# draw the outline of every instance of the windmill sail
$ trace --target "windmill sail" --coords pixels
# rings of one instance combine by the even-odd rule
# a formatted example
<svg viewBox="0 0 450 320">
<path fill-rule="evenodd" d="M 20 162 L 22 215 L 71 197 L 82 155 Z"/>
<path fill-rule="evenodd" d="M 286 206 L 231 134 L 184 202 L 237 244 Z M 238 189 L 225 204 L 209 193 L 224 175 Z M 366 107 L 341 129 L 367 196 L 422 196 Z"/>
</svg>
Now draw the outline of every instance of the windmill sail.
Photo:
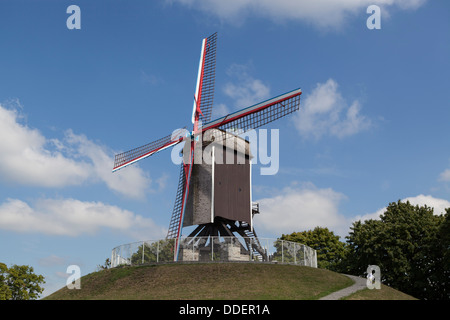
<svg viewBox="0 0 450 320">
<path fill-rule="evenodd" d="M 126 152 L 121 153 L 116 155 L 114 163 L 113 172 L 114 172 L 138 161 L 148 157 L 154 154 L 167 148 L 175 145 L 183 141 L 184 137 L 181 136 L 186 129 L 178 129 L 172 134 L 164 137 L 160 139 L 137 148 L 132 149 Z"/>
<path fill-rule="evenodd" d="M 178 223 L 176 235 L 176 241 L 175 246 L 176 250 L 174 256 L 174 261 L 178 261 L 178 257 L 180 246 L 181 229 L 182 229 L 187 200 L 188 200 L 189 190 L 191 177 L 193 166 L 194 157 L 194 153 L 193 142 L 191 145 L 191 150 L 189 156 L 189 161 L 183 164 L 182 166 L 184 177 L 185 182 L 183 188 L 182 201 L 180 211 L 178 215 Z M 188 143 L 188 141 L 185 142 Z"/>
<path fill-rule="evenodd" d="M 252 129 L 255 129 L 283 117 L 298 110 L 299 110 L 300 102 L 301 89 L 297 89 L 281 95 L 236 112 L 213 121 L 203 126 L 202 131 L 204 132 L 210 129 L 217 128 L 224 130 L 229 130 L 238 129 L 245 132 Z"/>
<path fill-rule="evenodd" d="M 180 166 L 179 180 L 173 210 L 171 219 L 169 225 L 169 229 L 166 238 L 169 239 L 174 239 L 177 237 L 180 221 L 181 213 L 183 205 L 183 197 L 185 186 L 186 181 L 186 177 L 184 167 L 183 162 Z"/>
<path fill-rule="evenodd" d="M 208 123 L 211 119 L 214 93 L 215 77 L 216 54 L 217 32 L 207 38 L 203 39 L 202 44 L 196 88 L 194 96 L 194 101 L 192 118 L 192 122 L 195 128 L 199 121 L 202 123 Z M 173 238 L 178 240 L 183 223 L 183 215 L 185 210 L 185 206 L 189 192 L 189 182 L 192 169 L 193 148 L 192 147 L 190 163 L 181 165 L 179 180 L 176 197 L 168 232 L 167 237 L 169 239 Z M 178 255 L 178 243 L 177 248 L 176 255 Z"/>
<path fill-rule="evenodd" d="M 199 66 L 196 89 L 194 96 L 194 101 L 192 119 L 193 124 L 195 121 L 196 112 L 199 120 L 204 124 L 210 121 L 212 112 L 214 94 L 215 80 L 216 54 L 217 34 L 216 32 L 207 38 L 203 39 L 202 44 Z"/>
</svg>

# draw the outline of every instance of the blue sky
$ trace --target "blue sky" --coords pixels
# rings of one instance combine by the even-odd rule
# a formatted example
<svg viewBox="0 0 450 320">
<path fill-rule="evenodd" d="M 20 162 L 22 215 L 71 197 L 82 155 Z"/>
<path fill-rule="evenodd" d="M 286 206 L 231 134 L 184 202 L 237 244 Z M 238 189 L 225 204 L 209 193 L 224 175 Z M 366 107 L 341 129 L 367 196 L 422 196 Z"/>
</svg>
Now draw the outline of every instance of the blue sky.
<svg viewBox="0 0 450 320">
<path fill-rule="evenodd" d="M 163 238 L 166 234 L 178 181 L 178 166 L 171 162 L 171 152 L 167 150 L 115 173 L 111 173 L 114 154 L 156 140 L 183 126 L 189 127 L 202 37 L 218 32 L 215 102 L 214 113 L 218 116 L 300 87 L 303 92 L 300 112 L 270 124 L 266 129 L 279 129 L 279 169 L 277 175 L 259 175 L 261 164 L 253 167 L 253 200 L 261 203 L 261 214 L 255 218 L 255 227 L 260 237 L 276 238 L 282 234 L 311 229 L 318 225 L 327 227 L 343 238 L 355 219 L 376 218 L 389 202 L 408 199 L 413 203 L 433 205 L 437 214 L 450 205 L 450 155 L 449 140 L 450 100 L 448 94 L 450 83 L 450 4 L 446 1 L 405 0 L 361 1 L 202 1 L 196 0 L 146 1 L 24 1 L 0 0 L 0 261 L 9 264 L 29 264 L 46 277 L 45 295 L 65 285 L 68 265 L 80 265 L 82 275 L 92 272 L 109 257 L 114 246 L 134 241 Z M 68 5 L 77 4 L 81 10 L 81 29 L 69 30 L 66 25 Z M 366 25 L 368 5 L 381 7 L 381 29 L 369 30 Z"/>
</svg>

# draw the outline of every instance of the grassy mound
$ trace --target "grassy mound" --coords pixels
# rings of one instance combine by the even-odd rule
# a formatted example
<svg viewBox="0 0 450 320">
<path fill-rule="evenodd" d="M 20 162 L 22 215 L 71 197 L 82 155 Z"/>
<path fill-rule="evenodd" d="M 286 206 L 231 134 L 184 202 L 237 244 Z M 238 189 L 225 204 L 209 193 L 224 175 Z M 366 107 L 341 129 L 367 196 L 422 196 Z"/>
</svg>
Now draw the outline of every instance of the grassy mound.
<svg viewBox="0 0 450 320">
<path fill-rule="evenodd" d="M 151 300 L 163 299 L 168 300 L 207 300 L 211 299 L 222 300 L 309 300 L 316 299 L 351 285 L 353 281 L 343 275 L 327 270 L 291 265 L 264 264 L 254 263 L 207 263 L 203 264 L 171 264 L 113 268 L 89 274 L 81 278 L 81 290 L 70 290 L 65 287 L 48 296 L 44 300 Z"/>
</svg>

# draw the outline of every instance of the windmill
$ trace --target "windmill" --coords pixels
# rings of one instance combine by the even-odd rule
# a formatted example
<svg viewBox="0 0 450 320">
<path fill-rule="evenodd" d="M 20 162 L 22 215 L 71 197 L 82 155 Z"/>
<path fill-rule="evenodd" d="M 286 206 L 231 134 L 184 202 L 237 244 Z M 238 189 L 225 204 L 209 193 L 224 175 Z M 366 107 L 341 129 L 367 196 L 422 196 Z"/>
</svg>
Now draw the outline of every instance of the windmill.
<svg viewBox="0 0 450 320">
<path fill-rule="evenodd" d="M 296 89 L 246 108 L 211 121 L 214 92 L 217 32 L 202 40 L 199 66 L 192 113 L 193 130 L 186 135 L 186 130 L 180 129 L 169 135 L 158 140 L 115 156 L 113 172 L 123 168 L 163 150 L 181 143 L 185 142 L 183 150 L 183 161 L 181 165 L 177 193 L 167 236 L 168 239 L 175 239 L 174 261 L 179 259 L 181 231 L 183 227 L 191 225 L 198 225 L 196 229 L 191 233 L 190 237 L 200 237 L 220 235 L 233 236 L 235 232 L 247 239 L 254 239 L 253 243 L 247 243 L 247 249 L 257 251 L 264 257 L 264 251 L 259 244 L 252 225 L 252 216 L 259 211 L 251 201 L 251 155 L 249 146 L 244 144 L 244 151 L 239 153 L 233 148 L 226 150 L 243 159 L 244 166 L 234 165 L 216 166 L 214 160 L 210 167 L 195 164 L 195 160 L 207 147 L 211 150 L 224 146 L 225 142 L 236 138 L 228 132 L 237 128 L 242 133 L 262 126 L 298 110 L 300 102 L 301 89 Z M 201 198 L 201 188 L 210 190 L 208 196 Z M 238 183 L 240 188 L 231 189 L 226 187 Z M 239 192 L 235 197 L 236 201 L 230 199 L 229 194 Z M 206 139 L 198 140 L 202 135 L 206 135 Z M 230 176 L 239 177 L 233 180 Z M 217 177 L 225 182 L 217 181 Z M 197 203 L 202 202 L 202 207 Z M 217 202 L 221 203 L 220 207 Z"/>
</svg>

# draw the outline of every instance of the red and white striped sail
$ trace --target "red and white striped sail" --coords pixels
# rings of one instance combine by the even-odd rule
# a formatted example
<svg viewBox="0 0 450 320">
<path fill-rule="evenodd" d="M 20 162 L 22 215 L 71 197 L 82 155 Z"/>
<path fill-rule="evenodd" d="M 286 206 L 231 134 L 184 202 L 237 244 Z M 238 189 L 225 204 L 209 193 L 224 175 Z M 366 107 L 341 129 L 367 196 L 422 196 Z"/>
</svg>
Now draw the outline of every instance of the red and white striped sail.
<svg viewBox="0 0 450 320">
<path fill-rule="evenodd" d="M 202 43 L 196 88 L 195 90 L 193 107 L 192 118 L 192 123 L 195 124 L 195 118 L 198 117 L 198 121 L 204 124 L 210 121 L 211 118 L 214 94 L 215 77 L 216 55 L 217 33 L 215 33 L 207 38 L 203 39 Z"/>
<path fill-rule="evenodd" d="M 163 150 L 173 146 L 183 141 L 184 137 L 180 137 L 184 129 L 179 129 L 172 134 L 155 141 L 147 144 L 116 155 L 115 157 L 113 171 L 114 172 L 143 159 Z"/>
<path fill-rule="evenodd" d="M 199 134 L 199 124 L 210 121 L 213 102 L 215 75 L 216 47 L 217 37 L 217 33 L 214 34 L 202 40 L 202 44 L 199 65 L 197 81 L 195 92 L 192 116 L 193 129 L 192 136 Z M 179 212 L 174 210 L 172 220 L 178 221 L 177 225 L 172 225 L 169 229 L 167 237 L 173 237 L 176 239 L 174 257 L 174 261 L 178 260 L 179 247 L 180 245 L 179 241 L 184 220 L 184 215 L 186 207 L 186 203 L 189 195 L 190 180 L 194 161 L 194 151 L 195 145 L 194 140 L 185 143 L 191 143 L 190 152 L 188 162 L 183 164 L 183 169 L 185 176 L 183 180 L 184 184 L 182 188 L 179 187 L 178 190 L 182 190 L 183 194 L 175 198 L 182 203 L 175 204 L 175 208 L 179 208 Z"/>
<path fill-rule="evenodd" d="M 301 89 L 297 89 L 286 93 L 238 111 L 217 119 L 208 123 L 202 127 L 202 132 L 216 128 L 224 130 L 229 130 L 238 129 L 243 132 L 258 128 L 266 124 L 276 120 L 298 110 L 299 110 L 300 102 Z"/>
</svg>

